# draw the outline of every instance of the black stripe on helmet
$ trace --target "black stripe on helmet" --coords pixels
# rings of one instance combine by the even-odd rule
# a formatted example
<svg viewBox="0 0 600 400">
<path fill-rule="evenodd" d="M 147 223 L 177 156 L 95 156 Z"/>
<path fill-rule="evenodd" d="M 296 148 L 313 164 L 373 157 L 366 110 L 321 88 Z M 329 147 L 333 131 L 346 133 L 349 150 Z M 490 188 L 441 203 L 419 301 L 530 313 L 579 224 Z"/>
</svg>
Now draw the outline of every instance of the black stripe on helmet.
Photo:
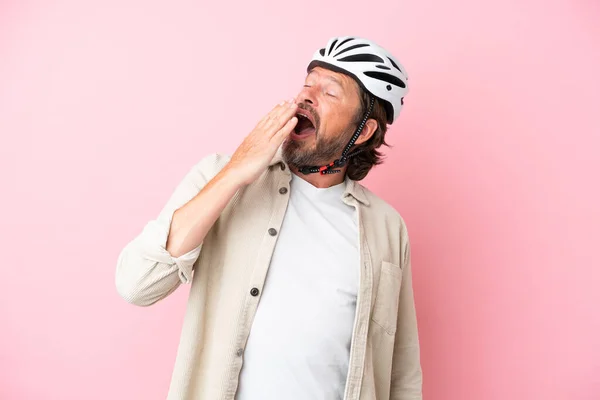
<svg viewBox="0 0 600 400">
<path fill-rule="evenodd" d="M 356 48 L 367 47 L 370 45 L 368 44 L 358 44 L 346 48 L 340 51 L 332 57 L 336 58 L 345 52 L 352 50 Z"/>
<path fill-rule="evenodd" d="M 345 57 L 338 60 L 338 61 L 353 62 L 379 62 L 383 63 L 384 61 L 383 59 L 373 54 L 363 53 L 359 54 L 358 54 Z"/>
<path fill-rule="evenodd" d="M 381 69 L 390 70 L 391 68 L 384 65 L 376 65 L 376 67 Z"/>
<path fill-rule="evenodd" d="M 352 37 L 350 38 L 348 38 L 338 44 L 335 49 L 336 50 L 341 46 L 346 43 L 355 39 Z"/>
<path fill-rule="evenodd" d="M 402 72 L 402 71 L 396 63 L 389 57 L 387 57 L 391 63 L 398 71 Z"/>
<path fill-rule="evenodd" d="M 400 79 L 399 78 L 388 73 L 381 72 L 377 71 L 367 71 L 362 73 L 372 78 L 381 80 L 400 87 L 405 88 L 406 86 L 404 82 Z"/>
<path fill-rule="evenodd" d="M 325 55 L 325 48 L 321 48 L 319 51 L 320 55 L 323 56 Z"/>
<path fill-rule="evenodd" d="M 328 54 L 329 56 L 333 50 L 335 45 L 338 41 L 338 39 L 335 39 L 332 43 L 329 49 Z"/>
</svg>

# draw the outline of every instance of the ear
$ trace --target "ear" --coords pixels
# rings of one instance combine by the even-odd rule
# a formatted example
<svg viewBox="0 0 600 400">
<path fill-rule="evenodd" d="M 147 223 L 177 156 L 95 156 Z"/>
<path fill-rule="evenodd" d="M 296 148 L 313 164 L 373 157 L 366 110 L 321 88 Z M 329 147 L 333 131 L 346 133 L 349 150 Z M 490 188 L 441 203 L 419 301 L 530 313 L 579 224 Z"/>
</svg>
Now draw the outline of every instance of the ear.
<svg viewBox="0 0 600 400">
<path fill-rule="evenodd" d="M 359 145 L 369 140 L 376 131 L 378 127 L 378 124 L 376 120 L 371 118 L 372 119 L 368 119 L 360 135 L 357 140 L 356 139 L 355 145 Z"/>
</svg>

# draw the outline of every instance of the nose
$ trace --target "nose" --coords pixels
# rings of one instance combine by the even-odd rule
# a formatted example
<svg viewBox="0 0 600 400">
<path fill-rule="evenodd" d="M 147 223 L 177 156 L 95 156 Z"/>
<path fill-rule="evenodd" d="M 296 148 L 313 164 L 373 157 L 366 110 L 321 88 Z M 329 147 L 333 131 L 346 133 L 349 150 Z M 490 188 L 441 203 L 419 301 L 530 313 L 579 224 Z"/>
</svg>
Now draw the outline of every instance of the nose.
<svg viewBox="0 0 600 400">
<path fill-rule="evenodd" d="M 317 96 L 316 95 L 315 88 L 311 86 L 312 87 L 303 87 L 303 89 L 297 97 L 298 103 L 307 103 L 314 107 L 318 106 Z"/>
</svg>

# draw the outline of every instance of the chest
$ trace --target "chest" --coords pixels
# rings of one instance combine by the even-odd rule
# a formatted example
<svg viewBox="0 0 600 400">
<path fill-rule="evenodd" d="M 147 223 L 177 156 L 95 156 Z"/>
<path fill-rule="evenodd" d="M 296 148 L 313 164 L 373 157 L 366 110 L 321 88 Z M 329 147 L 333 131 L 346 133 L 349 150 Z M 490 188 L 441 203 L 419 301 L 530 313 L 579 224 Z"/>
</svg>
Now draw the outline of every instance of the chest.
<svg viewBox="0 0 600 400">
<path fill-rule="evenodd" d="M 329 307 L 335 309 L 355 304 L 359 285 L 360 247 L 356 210 L 342 203 L 318 202 L 308 202 L 305 198 L 292 196 L 288 205 L 274 250 L 267 277 L 266 289 L 279 292 L 278 299 L 302 299 L 303 307 L 320 308 Z"/>
<path fill-rule="evenodd" d="M 311 209 L 291 194 L 291 177 L 280 172 L 264 175 L 260 180 L 240 191 L 226 208 L 206 239 L 199 263 L 211 266 L 200 269 L 205 271 L 209 286 L 238 286 L 237 294 L 243 296 L 253 287 L 261 288 L 270 274 L 278 274 L 283 271 L 277 265 L 288 265 L 284 278 L 293 283 L 303 283 L 305 289 L 340 291 L 350 293 L 370 293 L 363 300 L 371 300 L 370 294 L 377 286 L 382 261 L 399 262 L 398 245 L 400 241 L 393 222 L 388 222 L 375 211 L 348 195 L 344 199 L 342 206 L 323 203 L 316 209 Z M 236 243 L 245 243 L 238 247 Z"/>
</svg>

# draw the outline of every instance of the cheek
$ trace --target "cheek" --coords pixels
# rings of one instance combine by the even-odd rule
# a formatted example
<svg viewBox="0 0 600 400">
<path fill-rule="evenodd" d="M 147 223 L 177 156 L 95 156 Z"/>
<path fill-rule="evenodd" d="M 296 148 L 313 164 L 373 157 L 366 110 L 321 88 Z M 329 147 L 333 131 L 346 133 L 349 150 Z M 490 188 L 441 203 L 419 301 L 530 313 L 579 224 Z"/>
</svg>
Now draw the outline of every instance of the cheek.
<svg viewBox="0 0 600 400">
<path fill-rule="evenodd" d="M 322 104 L 322 107 L 319 111 L 320 119 L 319 134 L 323 137 L 327 137 L 338 136 L 346 133 L 347 130 L 351 128 L 350 125 L 354 116 L 353 111 L 347 104 Z"/>
<path fill-rule="evenodd" d="M 330 109 L 327 110 L 329 125 L 333 126 L 334 123 L 337 126 L 342 126 L 347 124 L 351 120 L 353 113 L 350 106 L 342 102 L 336 105 L 332 105 Z"/>
<path fill-rule="evenodd" d="M 321 133 L 330 133 L 334 130 L 338 123 L 340 119 L 339 111 L 336 110 L 336 108 L 328 105 L 319 109 L 320 123 L 319 129 Z"/>
<path fill-rule="evenodd" d="M 344 134 L 348 128 L 346 123 L 346 119 L 340 115 L 334 115 L 325 121 L 321 123 L 320 132 L 324 137 L 330 138 L 337 137 Z"/>
</svg>

